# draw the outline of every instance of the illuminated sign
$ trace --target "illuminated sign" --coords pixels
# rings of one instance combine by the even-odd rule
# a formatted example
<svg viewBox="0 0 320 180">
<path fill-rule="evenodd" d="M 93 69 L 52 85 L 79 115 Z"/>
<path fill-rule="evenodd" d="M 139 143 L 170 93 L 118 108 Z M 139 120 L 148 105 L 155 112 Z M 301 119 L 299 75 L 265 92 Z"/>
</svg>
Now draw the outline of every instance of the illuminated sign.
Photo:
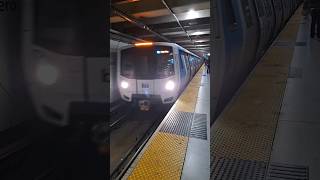
<svg viewBox="0 0 320 180">
<path fill-rule="evenodd" d="M 159 51 L 159 50 L 155 52 L 158 54 L 166 54 L 171 53 L 167 50 Z"/>
<path fill-rule="evenodd" d="M 136 43 L 133 45 L 138 46 L 150 46 L 154 44 L 151 42 L 147 42 L 145 43 Z"/>
</svg>

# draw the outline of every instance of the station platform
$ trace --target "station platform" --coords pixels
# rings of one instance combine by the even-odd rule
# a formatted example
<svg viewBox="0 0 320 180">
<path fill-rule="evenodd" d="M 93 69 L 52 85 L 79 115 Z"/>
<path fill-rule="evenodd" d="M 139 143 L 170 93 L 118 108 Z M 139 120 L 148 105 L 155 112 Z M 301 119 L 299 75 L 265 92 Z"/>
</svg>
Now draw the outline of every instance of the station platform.
<svg viewBox="0 0 320 180">
<path fill-rule="evenodd" d="M 320 85 L 319 81 L 320 73 L 320 41 L 309 38 L 311 20 L 301 16 L 301 7 L 295 13 L 244 83 L 211 127 L 211 170 L 210 179 L 219 180 L 235 179 L 240 180 L 254 179 L 259 180 L 269 179 L 267 180 L 308 179 L 313 180 L 320 179 L 320 145 L 319 141 L 320 133 Z"/>
<path fill-rule="evenodd" d="M 210 84 L 209 75 L 207 74 L 204 66 L 202 66 L 167 114 L 157 129 L 146 144 L 130 167 L 122 178 L 123 179 L 144 179 L 148 180 L 153 179 L 173 180 L 177 179 L 209 179 L 210 175 L 210 162 L 208 161 L 210 154 L 209 150 L 210 140 L 210 136 L 209 132 L 210 126 L 209 122 L 210 112 Z"/>
</svg>

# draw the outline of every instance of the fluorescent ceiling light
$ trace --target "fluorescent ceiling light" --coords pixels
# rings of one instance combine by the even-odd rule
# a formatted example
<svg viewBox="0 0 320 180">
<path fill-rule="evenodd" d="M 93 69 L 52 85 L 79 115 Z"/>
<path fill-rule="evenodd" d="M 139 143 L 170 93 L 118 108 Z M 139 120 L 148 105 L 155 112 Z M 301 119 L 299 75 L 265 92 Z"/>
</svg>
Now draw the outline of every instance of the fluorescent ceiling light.
<svg viewBox="0 0 320 180">
<path fill-rule="evenodd" d="M 154 44 L 151 42 L 146 42 L 144 43 L 136 43 L 133 45 L 138 46 L 150 46 Z"/>
<path fill-rule="evenodd" d="M 204 47 L 208 45 L 206 45 L 196 45 L 196 47 Z"/>
<path fill-rule="evenodd" d="M 200 35 L 204 33 L 202 32 L 198 31 L 191 34 L 192 35 Z"/>
<path fill-rule="evenodd" d="M 199 13 L 198 13 L 192 9 L 188 11 L 186 17 L 188 19 L 194 19 L 199 17 Z"/>
</svg>

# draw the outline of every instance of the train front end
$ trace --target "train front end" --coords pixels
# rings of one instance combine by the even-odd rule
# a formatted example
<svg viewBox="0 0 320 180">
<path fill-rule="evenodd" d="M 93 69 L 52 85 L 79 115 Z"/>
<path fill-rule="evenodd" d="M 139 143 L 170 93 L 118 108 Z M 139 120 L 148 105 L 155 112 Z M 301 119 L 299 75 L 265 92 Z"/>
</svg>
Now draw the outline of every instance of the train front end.
<svg viewBox="0 0 320 180">
<path fill-rule="evenodd" d="M 168 104 L 172 103 L 176 100 L 179 88 L 179 84 L 176 71 L 177 67 L 174 57 L 174 47 L 164 44 L 144 43 L 140 43 L 123 49 L 118 52 L 118 86 L 121 97 L 124 101 L 131 102 L 139 106 L 140 110 L 147 111 L 155 104 Z"/>
</svg>

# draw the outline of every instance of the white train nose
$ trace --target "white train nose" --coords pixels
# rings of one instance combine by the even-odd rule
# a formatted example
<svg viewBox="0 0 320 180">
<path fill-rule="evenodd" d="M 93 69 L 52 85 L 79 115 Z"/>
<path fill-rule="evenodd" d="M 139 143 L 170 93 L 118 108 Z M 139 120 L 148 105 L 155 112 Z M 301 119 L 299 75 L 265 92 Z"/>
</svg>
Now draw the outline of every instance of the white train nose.
<svg viewBox="0 0 320 180">
<path fill-rule="evenodd" d="M 138 94 L 144 94 L 146 95 L 150 94 L 154 94 L 154 81 L 152 80 L 138 80 L 137 82 L 137 86 Z"/>
</svg>

